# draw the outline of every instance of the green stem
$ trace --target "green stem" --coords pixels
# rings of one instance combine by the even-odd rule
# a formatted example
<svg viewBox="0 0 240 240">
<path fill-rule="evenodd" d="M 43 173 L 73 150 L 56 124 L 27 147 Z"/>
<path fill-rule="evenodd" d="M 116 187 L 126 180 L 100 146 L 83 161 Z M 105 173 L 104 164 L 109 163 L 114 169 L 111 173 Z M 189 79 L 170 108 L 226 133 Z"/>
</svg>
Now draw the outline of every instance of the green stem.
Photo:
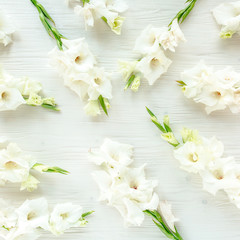
<svg viewBox="0 0 240 240">
<path fill-rule="evenodd" d="M 36 0 L 30 0 L 37 9 L 39 13 L 39 17 L 44 27 L 48 33 L 50 37 L 54 38 L 56 40 L 58 48 L 61 50 L 63 50 L 63 47 L 62 38 L 66 38 L 54 27 L 55 25 L 55 23 L 51 16 L 48 13 L 44 7 Z"/>
<path fill-rule="evenodd" d="M 41 106 L 44 108 L 49 109 L 55 111 L 60 111 L 59 107 L 58 109 L 57 106 L 53 106 L 48 104 L 42 104 Z"/>
<path fill-rule="evenodd" d="M 177 19 L 178 21 L 178 23 L 182 23 L 187 17 L 190 13 L 194 7 L 196 2 L 198 1 L 196 0 L 187 0 L 186 3 L 189 3 L 184 9 L 180 10 L 170 23 L 169 26 L 171 29 L 171 26 L 174 20 Z"/>
<path fill-rule="evenodd" d="M 151 211 L 153 210 L 145 210 L 144 213 L 145 213 L 153 218 L 153 221 L 157 227 L 161 230 L 164 235 L 170 239 L 175 240 L 183 240 L 183 239 L 180 235 L 175 226 L 175 231 L 177 232 L 172 231 L 169 227 L 165 222 L 164 218 L 161 215 L 157 210 Z"/>
</svg>

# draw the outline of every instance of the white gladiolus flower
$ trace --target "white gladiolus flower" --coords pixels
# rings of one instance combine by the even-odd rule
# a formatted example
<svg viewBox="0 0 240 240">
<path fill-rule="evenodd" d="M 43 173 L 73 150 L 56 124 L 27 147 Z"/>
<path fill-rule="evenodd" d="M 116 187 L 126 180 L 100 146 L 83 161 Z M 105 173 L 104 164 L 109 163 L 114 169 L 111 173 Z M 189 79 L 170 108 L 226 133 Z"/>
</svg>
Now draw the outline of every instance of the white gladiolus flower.
<svg viewBox="0 0 240 240">
<path fill-rule="evenodd" d="M 15 85 L 19 90 L 23 96 L 29 96 L 31 94 L 37 94 L 42 90 L 42 86 L 40 82 L 30 80 L 28 77 L 23 77 L 23 78 L 16 81 Z"/>
<path fill-rule="evenodd" d="M 213 15 L 216 20 L 217 23 L 222 26 L 220 37 L 224 39 L 229 38 L 230 38 L 236 33 L 240 34 L 240 1 L 236 1 L 238 2 L 223 3 L 218 6 L 214 9 L 213 10 Z"/>
<path fill-rule="evenodd" d="M 30 174 L 26 180 L 22 182 L 20 190 L 22 191 L 23 190 L 27 189 L 27 191 L 31 192 L 35 190 L 36 189 L 37 189 L 39 183 L 40 183 L 36 178 L 31 175 Z"/>
<path fill-rule="evenodd" d="M 85 111 L 87 115 L 95 117 L 96 116 L 101 114 L 99 103 L 97 100 L 90 100 L 84 108 Z"/>
<path fill-rule="evenodd" d="M 135 44 L 134 51 L 139 53 L 143 55 L 146 55 L 150 53 L 155 52 L 159 49 L 160 39 L 159 39 L 161 34 L 164 32 L 168 32 L 168 28 L 166 27 L 158 28 L 154 28 L 151 24 L 144 29 L 140 35 L 136 40 Z"/>
<path fill-rule="evenodd" d="M 165 51 L 168 50 L 174 52 L 180 41 L 186 41 L 184 35 L 179 26 L 177 18 L 172 23 L 170 27 L 166 27 L 156 28 L 150 25 L 145 28 L 140 35 L 136 40 L 135 44 L 134 51 L 140 54 L 139 61 L 126 62 L 122 61 L 119 62 L 120 70 L 122 73 L 124 79 L 127 83 L 125 87 L 125 90 L 131 86 L 132 91 L 137 91 L 141 83 L 141 77 L 148 81 L 149 85 L 153 85 L 158 78 L 167 71 L 172 62 L 165 54 Z M 134 81 L 129 77 L 135 77 Z"/>
<path fill-rule="evenodd" d="M 75 73 L 76 75 L 79 73 L 86 72 L 92 68 L 96 64 L 96 60 L 94 56 L 90 51 L 87 43 L 84 38 L 79 38 L 81 39 L 72 40 L 62 39 L 63 45 L 67 48 L 63 51 L 59 50 L 56 46 L 49 54 L 50 59 L 50 63 L 53 67 L 57 69 L 60 75 L 64 77 L 71 73 Z"/>
<path fill-rule="evenodd" d="M 175 52 L 175 49 L 180 41 L 186 41 L 184 35 L 179 26 L 177 19 L 175 19 L 172 24 L 170 30 L 168 27 L 156 28 L 150 25 L 145 29 L 143 31 L 136 41 L 134 50 L 144 55 L 153 52 L 155 52 L 161 47 L 165 50 L 169 49 L 170 51 Z"/>
<path fill-rule="evenodd" d="M 201 145 L 198 145 L 193 142 L 186 142 L 184 145 L 174 151 L 174 157 L 180 162 L 180 166 L 183 170 L 194 173 L 198 173 L 201 171 L 205 170 L 205 166 L 207 161 L 209 161 L 209 157 L 207 151 L 206 153 L 206 149 Z"/>
<path fill-rule="evenodd" d="M 89 72 L 89 82 L 88 95 L 90 100 L 97 100 L 100 95 L 107 99 L 111 99 L 112 97 L 112 89 L 111 82 L 109 78 L 109 74 L 106 73 L 103 68 L 102 68 L 94 67 L 96 68 L 92 68 Z"/>
<path fill-rule="evenodd" d="M 234 157 L 224 157 L 224 147 L 223 143 L 219 141 L 216 137 L 206 138 L 199 136 L 198 131 L 185 128 L 181 132 L 183 144 L 181 146 L 180 144 L 175 147 L 174 153 L 174 157 L 178 160 L 180 164 L 180 168 L 188 172 L 193 173 L 198 173 L 202 179 L 203 189 L 208 192 L 214 195 L 220 190 L 225 191 L 227 194 L 231 202 L 235 204 L 240 209 L 240 165 L 235 161 Z"/>
<path fill-rule="evenodd" d="M 4 186 L 7 182 L 16 183 L 20 183 L 21 185 L 20 191 L 27 189 L 26 190 L 30 192 L 36 189 L 39 183 L 38 179 L 37 179 L 29 173 L 34 170 L 41 172 L 52 172 L 64 174 L 68 174 L 68 171 L 65 170 L 58 167 L 50 167 L 46 165 L 39 163 L 31 156 L 25 153 L 14 143 L 8 143 L 5 138 L 0 138 L 0 185 Z"/>
<path fill-rule="evenodd" d="M 71 203 L 57 204 L 54 208 L 50 215 L 46 198 L 40 198 L 32 200 L 27 200 L 18 208 L 10 207 L 8 203 L 0 199 L 0 238 L 8 240 L 34 240 L 39 238 L 40 234 L 40 229 L 45 229 L 43 230 L 49 231 L 57 235 L 63 234 L 65 230 L 74 227 L 80 227 L 86 225 L 87 221 L 83 218 L 92 213 L 90 212 L 83 214 L 82 209 L 80 206 Z"/>
<path fill-rule="evenodd" d="M 40 227 L 46 230 L 49 230 L 49 213 L 47 200 L 44 198 L 38 198 L 40 199 L 30 200 L 26 200 L 16 211 L 18 215 L 18 224 L 20 228 L 28 228 L 32 229 Z"/>
<path fill-rule="evenodd" d="M 94 25 L 95 20 L 103 19 L 110 27 L 112 31 L 119 35 L 121 34 L 121 30 L 123 22 L 125 18 L 122 17 L 118 14 L 127 10 L 129 8 L 128 7 L 124 1 L 120 0 L 92 0 L 88 3 L 84 3 L 83 6 L 82 6 L 80 1 L 75 1 L 73 2 L 74 6 L 74 12 L 78 15 L 83 15 L 85 22 L 85 24 L 86 30 L 88 26 L 93 27 Z"/>
<path fill-rule="evenodd" d="M 124 219 L 126 225 L 140 226 L 144 220 L 144 216 L 143 211 L 147 209 L 153 210 L 157 208 L 159 201 L 158 195 L 154 192 L 154 188 L 158 185 L 157 181 L 151 181 L 146 179 L 145 172 L 145 164 L 141 167 L 137 168 L 125 168 L 125 171 L 122 172 L 120 176 L 120 180 L 113 183 L 112 190 L 114 192 L 111 200 L 109 204 L 115 207 L 120 213 Z M 119 198 L 123 199 L 121 204 L 121 206 L 119 202 Z"/>
<path fill-rule="evenodd" d="M 155 210 L 158 207 L 159 201 L 158 195 L 153 191 L 158 184 L 156 181 L 147 180 L 145 174 L 145 165 L 138 168 L 133 168 L 129 167 L 132 162 L 133 147 L 129 145 L 123 144 L 106 139 L 105 140 L 99 151 L 90 151 L 90 160 L 94 162 L 97 165 L 102 167 L 103 171 L 95 171 L 93 174 L 94 179 L 98 185 L 100 190 L 100 201 L 106 201 L 111 206 L 116 208 L 124 219 L 126 225 L 140 226 L 144 219 L 144 215 L 143 211 L 147 209 Z"/>
<path fill-rule="evenodd" d="M 240 74 L 236 73 L 230 66 L 222 70 L 214 72 L 212 68 L 207 67 L 203 61 L 202 61 L 192 69 L 185 71 L 181 74 L 181 79 L 180 83 L 185 96 L 194 100 L 195 102 L 204 104 L 207 115 L 214 111 L 226 109 L 227 107 L 234 113 L 238 113 L 240 110 L 239 92 L 240 88 Z"/>
<path fill-rule="evenodd" d="M 81 16 L 81 14 L 84 18 L 85 23 L 85 27 L 87 30 L 88 26 L 93 27 L 94 25 L 94 18 L 96 17 L 95 14 L 96 6 L 92 5 L 94 4 L 89 3 L 85 3 L 83 7 L 79 5 L 74 8 L 74 10 L 75 14 Z"/>
<path fill-rule="evenodd" d="M 75 205 L 71 203 L 67 203 L 63 204 L 60 204 L 56 205 L 51 214 L 50 219 L 50 231 L 56 235 L 59 235 L 65 233 L 63 232 L 73 227 L 78 227 L 82 226 L 86 224 L 86 221 L 82 220 L 82 216 L 83 212 L 82 211 L 82 207 Z"/>
<path fill-rule="evenodd" d="M 153 85 L 154 84 L 156 80 L 160 78 L 162 74 L 166 73 L 168 69 L 172 62 L 170 59 L 165 56 L 164 52 L 160 49 L 158 51 L 150 54 L 142 58 L 138 63 L 136 67 L 136 68 L 143 76 L 149 83 L 149 85 Z"/>
<path fill-rule="evenodd" d="M 125 12 L 128 8 L 128 5 L 122 0 L 103 0 L 103 1 L 105 4 L 108 10 L 121 13 Z"/>
<path fill-rule="evenodd" d="M 127 82 L 133 73 L 134 74 L 135 74 L 136 68 L 138 61 L 134 61 L 130 62 L 126 61 L 119 61 L 119 68 L 123 76 L 124 81 Z"/>
<path fill-rule="evenodd" d="M 19 148 L 16 144 L 11 143 L 6 147 L 8 148 L 0 150 L 0 177 L 1 181 L 8 182 L 8 181 L 13 183 L 22 182 L 26 181 L 29 175 L 29 172 L 32 167 L 36 162 L 37 161 L 33 160 L 30 156 L 24 154 Z"/>
<path fill-rule="evenodd" d="M 3 237 L 10 234 L 9 233 L 7 230 L 7 229 L 11 229 L 15 227 L 17 223 L 18 217 L 16 213 L 15 214 L 15 209 L 6 202 L 1 199 L 0 200 L 0 226 L 2 226 L 6 227 L 4 228 L 1 227 L 0 232 L 0 237 L 1 237 L 5 238 Z"/>
<path fill-rule="evenodd" d="M 55 48 L 49 53 L 50 59 L 50 64 L 59 71 L 59 75 L 63 77 L 65 86 L 69 87 L 73 91 L 84 101 L 88 101 L 88 103 L 85 107 L 85 112 L 92 116 L 96 116 L 100 114 L 100 108 L 98 108 L 98 100 L 100 96 L 104 99 L 105 105 L 109 105 L 106 108 L 110 107 L 108 100 L 112 98 L 112 88 L 109 74 L 105 72 L 103 68 L 96 67 L 96 60 L 94 56 L 90 51 L 86 42 L 83 38 L 73 40 L 69 40 L 63 39 L 63 45 L 67 48 L 62 51 Z"/>
<path fill-rule="evenodd" d="M 178 219 L 174 216 L 172 212 L 172 208 L 171 204 L 170 204 L 166 201 L 161 201 L 159 205 L 159 208 L 162 215 L 166 223 L 170 228 L 173 232 L 176 232 L 175 227 L 175 222 L 179 221 L 179 219 Z"/>
<path fill-rule="evenodd" d="M 21 105 L 26 103 L 23 97 L 20 92 L 17 88 L 10 88 L 4 85 L 0 84 L 0 111 L 15 110 Z"/>
<path fill-rule="evenodd" d="M 112 31 L 118 35 L 121 35 L 121 32 L 122 26 L 124 22 L 125 18 L 120 16 L 115 17 L 117 18 L 112 19 L 108 20 L 110 19 L 107 19 L 107 23 L 110 27 Z"/>
<path fill-rule="evenodd" d="M 28 77 L 16 78 L 15 78 L 7 73 L 0 67 L 0 111 L 15 110 L 21 105 L 25 104 L 35 106 L 42 106 L 43 103 L 49 105 L 53 107 L 52 109 L 57 110 L 56 105 L 54 98 L 43 98 L 42 100 L 42 97 L 38 95 L 42 88 L 41 84 L 38 82 L 30 80 Z"/>
<path fill-rule="evenodd" d="M 0 9 L 0 23 L 1 21 L 0 30 L 0 43 L 1 43 L 5 46 L 12 42 L 12 35 L 15 31 L 15 27 L 12 23 L 8 16 Z"/>
<path fill-rule="evenodd" d="M 240 189 L 240 184 L 239 180 L 235 177 L 235 170 L 236 164 L 234 160 L 234 158 L 230 157 L 229 158 L 225 158 L 217 159 L 216 160 L 209 163 L 208 168 L 204 171 L 199 174 L 201 175 L 203 182 L 203 189 L 214 195 L 220 190 L 226 190 L 236 188 Z"/>
<path fill-rule="evenodd" d="M 162 48 L 165 50 L 169 49 L 170 51 L 175 52 L 175 48 L 177 47 L 179 42 L 181 41 L 185 42 L 186 40 L 183 33 L 180 28 L 177 19 L 175 19 L 172 23 L 170 30 L 167 29 L 167 32 L 166 30 L 161 33 L 159 37 L 159 42 Z"/>
<path fill-rule="evenodd" d="M 98 151 L 91 150 L 89 154 L 90 160 L 92 161 L 97 165 L 106 167 L 111 174 L 119 174 L 121 167 L 125 167 L 130 165 L 133 161 L 133 148 L 131 145 L 118 143 L 107 138 L 107 139 L 104 140 L 104 142 Z"/>
</svg>

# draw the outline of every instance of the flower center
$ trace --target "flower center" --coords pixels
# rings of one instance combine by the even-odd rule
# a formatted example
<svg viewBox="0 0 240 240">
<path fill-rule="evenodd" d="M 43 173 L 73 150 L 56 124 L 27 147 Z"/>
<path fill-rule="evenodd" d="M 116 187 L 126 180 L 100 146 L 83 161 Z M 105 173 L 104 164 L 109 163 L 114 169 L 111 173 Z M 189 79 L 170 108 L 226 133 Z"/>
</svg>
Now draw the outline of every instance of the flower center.
<svg viewBox="0 0 240 240">
<path fill-rule="evenodd" d="M 137 190 L 138 188 L 138 184 L 136 182 L 132 182 L 130 185 L 130 188 Z"/>
<path fill-rule="evenodd" d="M 229 77 L 225 77 L 226 82 L 227 81 L 230 81 L 232 79 Z"/>
<path fill-rule="evenodd" d="M 219 180 L 222 180 L 224 177 L 224 175 L 222 171 L 221 170 L 217 170 L 213 172 L 214 176 Z"/>
<path fill-rule="evenodd" d="M 189 154 L 189 160 L 192 162 L 196 163 L 199 159 L 199 157 L 197 153 L 193 153 Z"/>
<path fill-rule="evenodd" d="M 218 91 L 216 91 L 215 93 L 214 91 L 214 96 L 219 98 L 223 95 Z"/>
<path fill-rule="evenodd" d="M 1 97 L 4 101 L 5 100 L 9 97 L 8 96 L 7 92 L 2 92 Z"/>
<path fill-rule="evenodd" d="M 5 163 L 5 168 L 8 169 L 13 169 L 17 167 L 17 163 L 12 161 L 9 161 Z"/>
<path fill-rule="evenodd" d="M 31 220 L 36 217 L 36 213 L 34 212 L 30 212 L 27 216 L 27 220 Z"/>
<path fill-rule="evenodd" d="M 69 217 L 69 214 L 68 213 L 64 213 L 60 215 L 62 218 L 63 219 L 65 219 Z"/>
<path fill-rule="evenodd" d="M 153 58 L 150 63 L 152 67 L 156 67 L 160 64 L 160 60 L 156 58 Z"/>
<path fill-rule="evenodd" d="M 97 77 L 98 78 L 94 78 L 94 82 L 98 85 L 100 85 L 102 83 L 102 79 Z"/>
<path fill-rule="evenodd" d="M 82 59 L 81 56 L 77 56 L 75 59 L 75 63 L 77 64 L 81 64 L 82 63 Z"/>
</svg>

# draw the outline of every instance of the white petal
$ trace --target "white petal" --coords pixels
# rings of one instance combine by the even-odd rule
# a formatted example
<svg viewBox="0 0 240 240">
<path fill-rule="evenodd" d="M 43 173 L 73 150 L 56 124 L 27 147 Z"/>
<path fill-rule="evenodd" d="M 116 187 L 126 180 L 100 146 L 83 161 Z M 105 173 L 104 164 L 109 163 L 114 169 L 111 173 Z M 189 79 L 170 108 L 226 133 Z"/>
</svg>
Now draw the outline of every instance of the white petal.
<svg viewBox="0 0 240 240">
<path fill-rule="evenodd" d="M 142 58 L 137 65 L 137 67 L 138 71 L 142 73 L 144 77 L 149 83 L 149 85 L 153 85 L 154 84 L 156 80 L 160 78 L 162 74 L 166 73 L 168 69 L 172 62 L 169 58 L 167 58 L 162 50 L 160 50 L 156 52 L 148 55 L 147 56 Z"/>
<path fill-rule="evenodd" d="M 166 201 L 162 201 L 161 203 L 160 201 L 159 207 L 162 215 L 166 223 L 174 233 L 175 231 L 175 222 L 180 220 L 176 219 L 172 212 L 172 208 L 171 204 L 170 204 Z"/>
</svg>

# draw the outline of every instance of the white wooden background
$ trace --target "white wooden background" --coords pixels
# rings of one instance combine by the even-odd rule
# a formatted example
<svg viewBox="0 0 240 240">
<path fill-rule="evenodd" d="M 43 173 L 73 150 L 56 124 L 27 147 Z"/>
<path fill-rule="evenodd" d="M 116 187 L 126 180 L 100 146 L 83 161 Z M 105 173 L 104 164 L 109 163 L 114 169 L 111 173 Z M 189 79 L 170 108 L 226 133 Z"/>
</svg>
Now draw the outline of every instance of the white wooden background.
<svg viewBox="0 0 240 240">
<path fill-rule="evenodd" d="M 47 35 L 40 22 L 36 10 L 28 0 L 0 0 L 1 6 L 14 20 L 18 28 L 13 44 L 6 48 L 1 48 L 0 61 L 5 69 L 17 77 L 26 75 L 43 83 L 45 95 L 55 97 L 61 108 L 61 113 L 56 113 L 43 109 L 24 106 L 13 112 L 0 112 L 0 134 L 19 144 L 22 149 L 32 153 L 40 162 L 59 166 L 72 172 L 69 176 L 49 174 L 40 177 L 41 183 L 38 190 L 33 193 L 19 192 L 18 186 L 9 185 L 1 190 L 1 197 L 11 200 L 17 205 L 27 198 L 46 197 L 52 205 L 58 202 L 70 201 L 81 204 L 85 210 L 96 210 L 94 216 L 90 217 L 88 226 L 83 229 L 74 229 L 59 238 L 75 240 L 79 239 L 118 240 L 146 240 L 165 239 L 158 229 L 153 225 L 150 219 L 146 219 L 142 227 L 125 229 L 121 218 L 116 210 L 97 202 L 98 190 L 90 174 L 96 168 L 87 160 L 87 153 L 90 147 L 99 147 L 105 137 L 135 145 L 135 165 L 139 166 L 144 163 L 148 163 L 147 173 L 149 177 L 159 179 L 158 191 L 161 199 L 167 199 L 172 203 L 175 215 L 182 220 L 176 225 L 186 240 L 240 240 L 240 210 L 228 202 L 225 194 L 218 194 L 216 198 L 202 191 L 200 179 L 179 169 L 177 161 L 172 157 L 172 148 L 161 140 L 160 134 L 150 121 L 145 110 L 145 105 L 149 106 L 160 118 L 167 112 L 170 116 L 175 130 L 179 130 L 183 126 L 198 128 L 205 137 L 216 135 L 224 142 L 227 155 L 235 155 L 239 163 L 240 117 L 227 111 L 216 113 L 208 117 L 201 107 L 184 98 L 175 81 L 179 79 L 180 72 L 193 66 L 202 58 L 219 69 L 227 65 L 232 65 L 240 72 L 240 39 L 236 35 L 232 40 L 223 41 L 218 38 L 219 29 L 210 12 L 221 0 L 199 0 L 193 12 L 182 26 L 188 42 L 180 45 L 175 54 L 170 54 L 173 61 L 168 73 L 151 88 L 145 83 L 137 94 L 130 91 L 124 92 L 120 75 L 117 71 L 117 59 L 130 60 L 136 57 L 132 50 L 136 38 L 146 25 L 165 26 L 183 5 L 184 0 L 128 0 L 129 10 L 125 15 L 127 17 L 121 37 L 116 36 L 101 22 L 92 30 L 85 32 L 82 19 L 74 15 L 73 10 L 68 8 L 62 0 L 41 1 L 55 20 L 60 31 L 70 39 L 85 37 L 101 65 L 113 74 L 114 99 L 111 101 L 112 107 L 109 118 L 104 116 L 94 119 L 87 117 L 82 110 L 83 105 L 75 94 L 63 86 L 63 82 L 54 70 L 48 66 L 47 53 L 55 46 L 55 42 Z M 40 239 L 56 239 L 58 238 L 44 232 Z"/>
</svg>

